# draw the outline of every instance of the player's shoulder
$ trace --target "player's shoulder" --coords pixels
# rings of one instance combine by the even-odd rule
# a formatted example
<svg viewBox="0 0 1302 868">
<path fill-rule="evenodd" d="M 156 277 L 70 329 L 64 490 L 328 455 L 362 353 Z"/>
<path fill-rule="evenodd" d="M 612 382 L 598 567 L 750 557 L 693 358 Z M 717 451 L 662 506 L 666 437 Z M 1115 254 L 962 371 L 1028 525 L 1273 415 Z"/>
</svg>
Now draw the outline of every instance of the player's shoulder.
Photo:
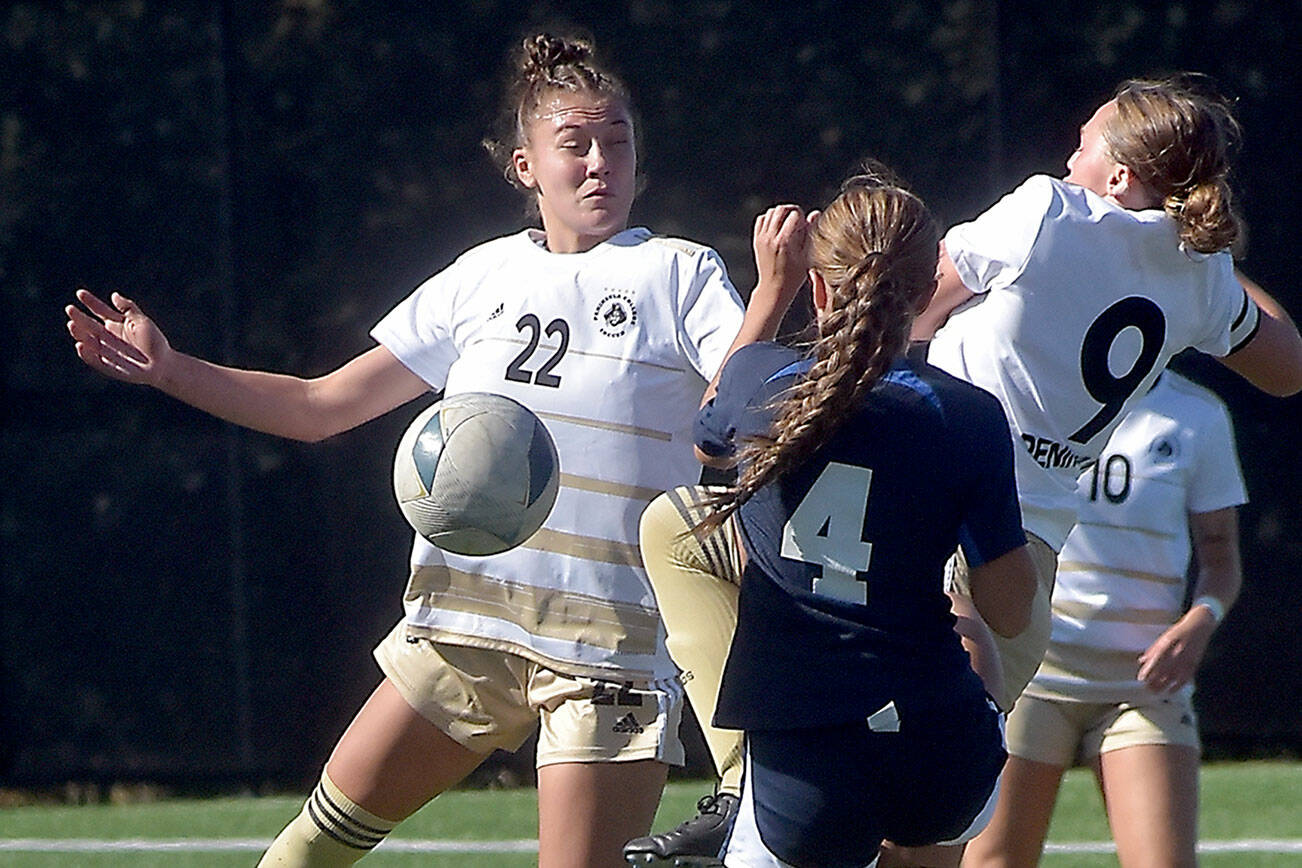
<svg viewBox="0 0 1302 868">
<path fill-rule="evenodd" d="M 1073 186 L 1047 175 L 1037 174 L 1029 177 L 1003 197 L 1002 203 L 1008 206 L 1013 206 L 1030 211 L 1050 211 L 1061 210 L 1064 203 L 1073 202 L 1077 199 Z"/>
<path fill-rule="evenodd" d="M 744 383 L 751 392 L 770 381 L 800 375 L 807 367 L 805 353 L 776 342 L 763 341 L 745 345 L 735 350 L 726 363 L 720 379 L 720 389 L 726 384 L 736 387 Z"/>
<path fill-rule="evenodd" d="M 716 253 L 713 249 L 706 245 L 679 237 L 655 234 L 648 230 L 643 228 L 636 231 L 644 234 L 645 243 L 654 248 L 662 249 L 671 253 L 691 258 L 696 258 Z"/>
<path fill-rule="evenodd" d="M 528 253 L 531 246 L 543 251 L 542 233 L 538 230 L 525 229 L 520 231 L 486 240 L 474 245 L 459 254 L 449 267 L 461 270 L 498 268 L 505 262 L 513 261 L 523 254 Z"/>
<path fill-rule="evenodd" d="M 942 409 L 951 408 L 957 409 L 971 408 L 976 412 L 987 413 L 997 413 L 999 417 L 1003 417 L 1002 405 L 994 395 L 986 390 L 924 361 L 910 359 L 907 366 L 914 376 L 934 393 Z"/>
</svg>

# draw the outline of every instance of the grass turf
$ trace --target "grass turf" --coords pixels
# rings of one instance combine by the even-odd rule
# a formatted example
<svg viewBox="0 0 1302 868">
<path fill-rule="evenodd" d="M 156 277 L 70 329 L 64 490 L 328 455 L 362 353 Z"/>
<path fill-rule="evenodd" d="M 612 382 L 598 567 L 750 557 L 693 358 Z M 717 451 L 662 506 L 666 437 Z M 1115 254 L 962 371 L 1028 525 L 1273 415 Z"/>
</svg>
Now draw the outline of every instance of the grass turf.
<svg viewBox="0 0 1302 868">
<path fill-rule="evenodd" d="M 184 799 L 132 805 L 28 806 L 0 810 L 0 839 L 90 839 L 106 841 L 227 839 L 268 842 L 301 807 L 300 797 Z M 1211 763 L 1203 768 L 1200 828 L 1203 841 L 1283 839 L 1302 840 L 1302 762 Z M 536 797 L 532 789 L 449 791 L 399 827 L 394 840 L 433 839 L 448 841 L 516 841 L 536 838 Z M 20 852 L 0 849 L 0 865 L 18 868 L 64 866 L 246 866 L 256 863 L 258 850 L 187 852 Z M 1050 843 L 1110 840 L 1095 783 L 1085 771 L 1075 769 L 1067 774 L 1055 812 Z M 534 865 L 534 853 L 413 853 L 380 851 L 366 857 L 363 866 L 418 865 L 434 868 Z M 676 782 L 669 785 L 654 826 L 658 832 L 693 814 L 695 800 L 709 789 L 706 783 Z M 1302 865 L 1302 853 L 1231 852 L 1202 854 L 1202 864 L 1270 868 Z M 1053 868 L 1106 866 L 1117 864 L 1112 853 L 1049 853 L 1042 864 Z"/>
</svg>

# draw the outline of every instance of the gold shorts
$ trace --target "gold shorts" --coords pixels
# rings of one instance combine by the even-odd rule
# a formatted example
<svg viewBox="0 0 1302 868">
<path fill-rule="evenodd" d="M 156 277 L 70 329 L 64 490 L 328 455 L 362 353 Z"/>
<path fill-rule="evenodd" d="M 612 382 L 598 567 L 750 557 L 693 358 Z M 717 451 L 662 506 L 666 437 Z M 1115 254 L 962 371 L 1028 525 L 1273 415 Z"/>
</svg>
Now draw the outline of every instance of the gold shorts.
<svg viewBox="0 0 1302 868">
<path fill-rule="evenodd" d="M 998 649 L 1003 671 L 1005 687 L 1004 696 L 995 697 L 1001 709 L 1006 712 L 1010 710 L 1039 667 L 1049 643 L 1051 624 L 1051 598 L 1057 567 L 1057 554 L 1044 540 L 1027 532 L 1028 548 L 1038 580 L 1032 607 L 1029 626 L 1021 633 L 1011 639 L 992 633 Z M 971 594 L 967 562 L 959 549 L 946 565 L 946 589 L 971 598 Z"/>
<path fill-rule="evenodd" d="M 468 749 L 485 755 L 496 749 L 515 751 L 540 726 L 536 761 L 538 766 L 566 762 L 616 762 L 652 759 L 678 766 L 684 763 L 683 747 L 678 735 L 683 699 L 677 678 L 654 682 L 613 682 L 564 674 L 512 653 L 436 642 L 410 635 L 401 621 L 373 652 L 385 675 L 414 710 Z"/>
<path fill-rule="evenodd" d="M 1065 767 L 1090 763 L 1101 753 L 1138 745 L 1162 745 L 1185 746 L 1200 750 L 1196 718 L 1188 693 L 1153 695 L 1152 700 L 1143 704 L 1121 703 L 1092 703 L 1049 699 L 1036 696 L 1022 696 L 1006 722 L 1007 749 L 1010 754 L 1024 759 Z"/>
</svg>

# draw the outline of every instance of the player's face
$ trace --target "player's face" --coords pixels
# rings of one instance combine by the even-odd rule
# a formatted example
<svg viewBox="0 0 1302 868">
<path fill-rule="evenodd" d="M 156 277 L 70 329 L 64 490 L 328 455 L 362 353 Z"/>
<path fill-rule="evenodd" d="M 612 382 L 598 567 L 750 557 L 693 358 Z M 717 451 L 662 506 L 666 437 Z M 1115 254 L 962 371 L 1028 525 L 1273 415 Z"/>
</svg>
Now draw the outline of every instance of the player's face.
<svg viewBox="0 0 1302 868">
<path fill-rule="evenodd" d="M 1101 196 L 1107 196 L 1110 192 L 1109 179 L 1113 176 L 1118 165 L 1111 157 L 1108 146 L 1103 136 L 1103 131 L 1117 111 L 1116 102 L 1110 101 L 1100 107 L 1081 128 L 1079 145 L 1067 162 L 1068 173 L 1065 180 L 1090 190 Z"/>
<path fill-rule="evenodd" d="M 551 97 L 543 100 L 527 128 L 528 144 L 514 153 L 514 164 L 521 181 L 536 194 L 549 249 L 555 252 L 576 252 L 590 249 L 626 227 L 635 192 L 636 164 L 632 119 L 623 102 L 590 93 L 557 91 Z"/>
</svg>

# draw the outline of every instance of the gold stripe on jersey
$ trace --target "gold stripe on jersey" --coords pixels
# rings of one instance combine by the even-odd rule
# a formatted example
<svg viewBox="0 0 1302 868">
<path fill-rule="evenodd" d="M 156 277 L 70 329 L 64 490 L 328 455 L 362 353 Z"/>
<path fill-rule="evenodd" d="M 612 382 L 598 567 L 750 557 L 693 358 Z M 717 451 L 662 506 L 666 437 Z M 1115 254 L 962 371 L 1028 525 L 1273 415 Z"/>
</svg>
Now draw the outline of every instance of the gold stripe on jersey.
<svg viewBox="0 0 1302 868">
<path fill-rule="evenodd" d="M 641 359 L 631 358 L 616 354 L 601 353 L 589 350 L 585 350 L 568 347 L 565 354 L 614 361 L 634 367 L 642 367 L 653 368 L 674 373 L 683 373 L 687 371 L 686 367 L 666 365 Z M 529 342 L 521 339 L 506 337 L 485 338 L 485 342 L 501 342 L 523 347 L 530 346 Z M 555 351 L 559 347 L 552 347 L 540 342 L 536 349 Z"/>
<path fill-rule="evenodd" d="M 1163 539 L 1172 539 L 1182 536 L 1182 534 L 1132 526 L 1123 527 L 1105 522 L 1094 522 L 1079 520 L 1077 526 L 1100 528 L 1112 531 L 1138 534 Z"/>
<path fill-rule="evenodd" d="M 561 487 L 621 497 L 648 503 L 661 493 L 660 489 L 651 488 L 580 476 L 562 472 L 559 483 Z"/>
<path fill-rule="evenodd" d="M 667 442 L 673 441 L 671 433 L 648 428 L 594 419 L 563 414 L 539 411 L 535 410 L 536 415 L 545 420 L 557 421 L 582 426 L 655 439 Z"/>
<path fill-rule="evenodd" d="M 1169 609 L 1150 609 L 1124 608 L 1111 606 L 1101 609 L 1086 603 L 1075 601 L 1055 601 L 1052 606 L 1053 616 L 1098 622 L 1109 622 L 1142 625 L 1157 625 L 1166 626 L 1171 624 L 1171 613 Z"/>
<path fill-rule="evenodd" d="M 1139 652 L 1131 650 L 1120 650 L 1054 643 L 1047 650 L 1037 675 L 1037 685 L 1043 678 L 1051 678 L 1108 682 L 1128 682 L 1137 680 Z"/>
<path fill-rule="evenodd" d="M 523 543 L 520 547 L 595 561 L 637 568 L 642 568 L 643 564 L 639 547 L 635 545 L 548 529 L 544 527 Z"/>
<path fill-rule="evenodd" d="M 1144 571 L 1127 569 L 1095 563 L 1076 561 L 1064 561 L 1060 560 L 1058 566 L 1058 572 L 1081 572 L 1111 575 L 1148 581 L 1162 584 L 1173 585 L 1184 584 L 1185 578 L 1181 576 L 1170 576 Z"/>
<path fill-rule="evenodd" d="M 538 637 L 577 643 L 623 654 L 647 655 L 655 652 L 659 620 L 657 612 L 638 605 L 607 600 L 566 590 L 539 587 L 453 569 L 445 565 L 423 565 L 414 569 L 409 586 L 408 598 L 432 598 L 439 608 L 453 612 L 502 620 L 517 624 L 528 633 Z M 514 643 L 501 640 L 503 647 L 514 647 Z M 476 644 L 496 644 L 490 640 Z"/>
</svg>

